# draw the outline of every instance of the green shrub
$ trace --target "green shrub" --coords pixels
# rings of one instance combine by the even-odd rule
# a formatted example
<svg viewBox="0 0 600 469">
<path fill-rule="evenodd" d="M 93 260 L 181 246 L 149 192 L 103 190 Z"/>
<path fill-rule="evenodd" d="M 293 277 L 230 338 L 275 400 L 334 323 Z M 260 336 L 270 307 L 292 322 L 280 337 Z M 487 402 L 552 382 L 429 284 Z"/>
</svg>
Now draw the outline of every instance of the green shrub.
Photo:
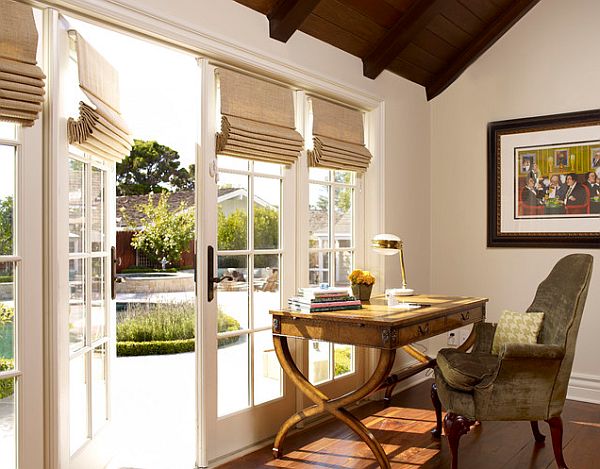
<svg viewBox="0 0 600 469">
<path fill-rule="evenodd" d="M 195 304 L 189 303 L 178 303 L 143 305 L 138 303 L 130 305 L 126 311 L 122 313 L 117 325 L 117 342 L 143 342 L 177 340 L 193 339 L 195 335 Z"/>
<path fill-rule="evenodd" d="M 0 358 L 3 357 L 9 359 L 13 359 L 13 335 L 14 325 L 13 321 L 14 315 L 14 309 L 0 302 Z"/>
<path fill-rule="evenodd" d="M 346 347 L 342 348 L 336 347 L 334 354 L 334 376 L 339 376 L 350 372 L 351 368 L 351 347 Z"/>
<path fill-rule="evenodd" d="M 9 283 L 13 282 L 13 276 L 11 275 L 0 275 L 0 283 Z"/>
<path fill-rule="evenodd" d="M 117 356 L 124 356 L 181 353 L 194 351 L 195 325 L 195 305 L 191 302 L 185 303 L 176 303 L 154 304 L 148 305 L 137 303 L 129 305 L 125 311 L 119 314 L 117 322 Z M 217 332 L 228 332 L 242 329 L 239 322 L 225 313 L 219 307 L 217 319 Z M 239 337 L 229 337 L 218 340 L 218 348 L 238 342 Z"/>
<path fill-rule="evenodd" d="M 10 396 L 14 394 L 14 378 L 0 380 L 0 400 Z M 10 359 L 0 358 L 0 371 L 8 371 L 14 369 L 14 360 Z"/>
<path fill-rule="evenodd" d="M 14 316 L 14 308 L 8 306 L 3 303 L 0 303 L 0 324 L 6 324 L 12 321 L 12 320 Z"/>
<path fill-rule="evenodd" d="M 157 341 L 135 342 L 117 342 L 117 356 L 131 356 L 154 355 L 162 355 L 182 353 L 191 352 L 195 350 L 195 339 L 186 339 L 182 340 Z"/>
</svg>

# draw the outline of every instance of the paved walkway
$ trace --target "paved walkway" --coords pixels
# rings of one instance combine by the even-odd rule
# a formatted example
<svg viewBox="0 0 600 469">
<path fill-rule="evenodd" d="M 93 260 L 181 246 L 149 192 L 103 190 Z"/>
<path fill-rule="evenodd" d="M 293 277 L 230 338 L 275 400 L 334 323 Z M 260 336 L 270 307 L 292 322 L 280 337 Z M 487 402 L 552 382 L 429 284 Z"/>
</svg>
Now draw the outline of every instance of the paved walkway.
<svg viewBox="0 0 600 469">
<path fill-rule="evenodd" d="M 189 469 L 194 467 L 196 442 L 195 389 L 195 353 L 186 353 L 173 355 L 117 358 L 113 368 L 114 389 L 113 413 L 119 452 L 110 467 L 115 468 L 127 467 L 149 469 Z"/>
<path fill-rule="evenodd" d="M 0 400 L 0 469 L 15 469 L 15 439 L 14 434 L 15 430 L 14 413 L 14 397 L 12 396 Z"/>
</svg>

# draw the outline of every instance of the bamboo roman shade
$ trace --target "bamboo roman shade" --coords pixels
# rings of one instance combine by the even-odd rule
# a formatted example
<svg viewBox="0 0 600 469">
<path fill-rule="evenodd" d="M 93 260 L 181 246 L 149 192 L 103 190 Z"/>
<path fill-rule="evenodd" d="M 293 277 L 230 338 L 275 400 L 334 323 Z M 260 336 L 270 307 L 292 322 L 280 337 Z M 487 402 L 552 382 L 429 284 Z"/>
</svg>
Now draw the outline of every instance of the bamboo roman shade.
<svg viewBox="0 0 600 469">
<path fill-rule="evenodd" d="M 79 118 L 68 118 L 67 131 L 69 143 L 86 152 L 114 161 L 119 162 L 130 153 L 133 142 L 130 132 L 120 113 L 119 94 L 119 78 L 118 73 L 114 67 L 76 32 L 73 30 L 68 32 L 74 43 L 77 59 L 79 86 L 91 104 L 81 101 L 79 105 Z"/>
<path fill-rule="evenodd" d="M 44 98 L 44 83 L 45 75 L 37 65 L 36 56 L 38 41 L 38 35 L 31 7 L 11 0 L 0 0 L 0 121 L 6 121 L 18 123 L 29 128 L 39 116 Z"/>
<path fill-rule="evenodd" d="M 290 165 L 296 161 L 303 147 L 303 138 L 295 129 L 293 91 L 286 87 L 225 69 L 220 69 L 216 71 L 220 84 L 221 131 L 217 133 L 216 149 L 219 154 L 261 161 Z"/>
<path fill-rule="evenodd" d="M 310 166 L 361 172 L 365 172 L 369 166 L 372 155 L 364 144 L 364 134 L 363 115 L 361 111 L 336 104 L 317 98 L 311 97 L 313 125 L 312 129 L 314 149 L 308 151 L 308 160 Z"/>
</svg>

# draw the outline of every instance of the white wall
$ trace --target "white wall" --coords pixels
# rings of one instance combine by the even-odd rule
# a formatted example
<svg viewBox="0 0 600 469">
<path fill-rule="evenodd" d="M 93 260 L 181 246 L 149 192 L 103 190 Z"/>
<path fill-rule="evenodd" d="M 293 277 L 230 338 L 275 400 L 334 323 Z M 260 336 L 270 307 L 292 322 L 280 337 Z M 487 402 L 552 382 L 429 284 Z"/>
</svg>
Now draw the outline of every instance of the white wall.
<svg viewBox="0 0 600 469">
<path fill-rule="evenodd" d="M 154 16 L 183 26 L 202 35 L 207 35 L 251 51 L 261 57 L 266 57 L 302 71 L 364 92 L 385 102 L 385 202 L 385 230 L 399 235 L 404 239 L 406 246 L 406 261 L 411 286 L 421 291 L 430 291 L 430 241 L 429 192 L 423 189 L 417 175 L 429 174 L 429 106 L 426 100 L 424 88 L 388 72 L 383 72 L 375 81 L 362 76 L 362 63 L 359 59 L 300 32 L 296 32 L 286 44 L 269 38 L 268 22 L 265 16 L 232 1 L 192 0 L 121 0 L 122 4 L 147 12 Z M 400 281 L 400 269 L 396 258 L 386 263 L 387 286 L 398 286 Z"/>
<path fill-rule="evenodd" d="M 484 296 L 489 297 L 488 320 L 496 321 L 504 307 L 523 312 L 529 305 L 538 285 L 559 258 L 576 250 L 486 248 L 486 125 L 490 121 L 600 108 L 600 63 L 598 56 L 597 22 L 600 17 L 600 3 L 596 0 L 543 0 L 486 53 L 458 80 L 431 103 L 432 288 L 434 292 Z M 570 396 L 600 401 L 600 348 L 597 337 L 599 329 L 600 278 L 597 272 L 593 278 L 581 326 L 573 371 L 574 383 L 582 389 L 570 388 Z M 595 257 L 596 271 L 600 268 L 600 254 L 596 251 L 576 251 L 592 253 Z M 436 343 L 442 345 L 443 338 Z"/>
</svg>

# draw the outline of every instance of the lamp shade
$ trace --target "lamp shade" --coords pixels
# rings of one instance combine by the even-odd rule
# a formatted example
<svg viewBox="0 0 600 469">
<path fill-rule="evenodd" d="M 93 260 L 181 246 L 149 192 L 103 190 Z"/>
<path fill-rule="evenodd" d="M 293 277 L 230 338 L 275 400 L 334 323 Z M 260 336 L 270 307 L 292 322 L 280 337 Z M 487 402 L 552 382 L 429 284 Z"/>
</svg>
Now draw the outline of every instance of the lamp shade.
<svg viewBox="0 0 600 469">
<path fill-rule="evenodd" d="M 374 251 L 380 254 L 387 255 L 393 255 L 397 254 L 402 247 L 402 240 L 397 236 L 393 234 L 379 234 L 373 237 L 371 245 Z"/>
</svg>

